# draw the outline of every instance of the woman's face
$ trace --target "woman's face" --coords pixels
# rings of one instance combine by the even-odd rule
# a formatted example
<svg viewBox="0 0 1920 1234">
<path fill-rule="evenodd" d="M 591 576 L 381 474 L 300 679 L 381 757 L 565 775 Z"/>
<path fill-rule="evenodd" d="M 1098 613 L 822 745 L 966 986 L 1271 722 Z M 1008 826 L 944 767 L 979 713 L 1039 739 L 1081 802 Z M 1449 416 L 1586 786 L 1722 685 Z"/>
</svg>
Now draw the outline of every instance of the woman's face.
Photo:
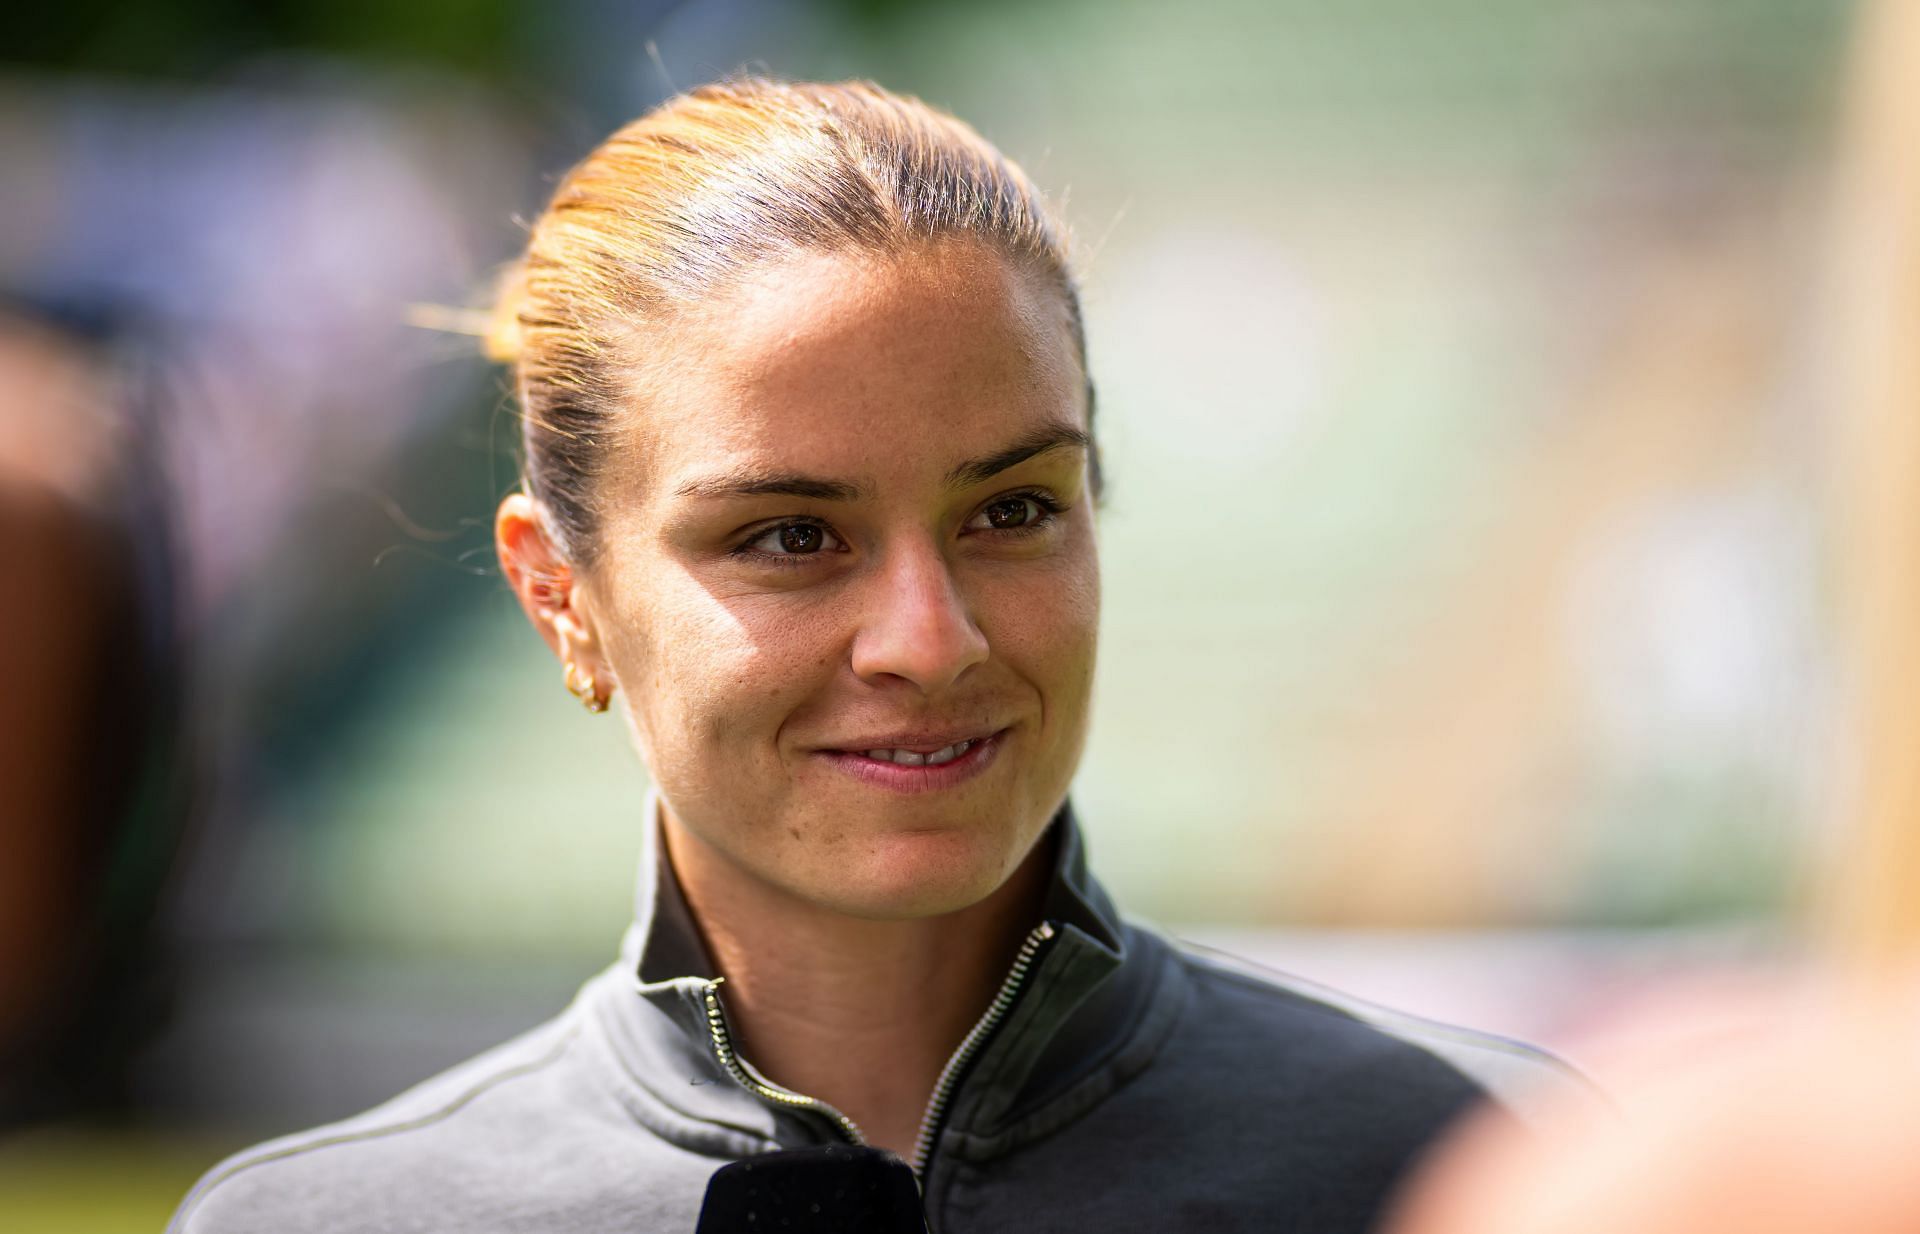
<svg viewBox="0 0 1920 1234">
<path fill-rule="evenodd" d="M 944 240 L 907 257 L 808 254 L 766 270 L 724 299 L 639 340 L 633 416 L 601 485 L 603 550 L 580 590 L 593 653 L 614 682 L 668 811 L 668 825 L 757 886 L 844 914 L 885 920 L 950 912 L 985 899 L 1020 865 L 1065 795 L 1084 742 L 1093 668 L 1099 595 L 1083 377 L 1059 294 L 972 241 Z"/>
</svg>

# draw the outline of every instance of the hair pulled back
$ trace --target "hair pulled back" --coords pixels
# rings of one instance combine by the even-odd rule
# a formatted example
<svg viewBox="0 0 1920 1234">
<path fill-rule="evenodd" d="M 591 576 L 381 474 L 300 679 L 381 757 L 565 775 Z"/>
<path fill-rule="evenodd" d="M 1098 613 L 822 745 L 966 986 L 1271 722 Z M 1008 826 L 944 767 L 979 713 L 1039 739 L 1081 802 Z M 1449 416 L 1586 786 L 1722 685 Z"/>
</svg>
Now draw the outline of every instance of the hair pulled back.
<svg viewBox="0 0 1920 1234">
<path fill-rule="evenodd" d="M 974 237 L 1051 281 L 1060 291 L 1085 371 L 1084 330 L 1062 232 L 1026 174 L 960 119 L 869 83 L 790 83 L 755 77 L 706 85 L 674 98 L 614 133 L 565 177 L 532 229 L 527 255 L 507 279 L 487 345 L 494 359 L 511 364 L 522 413 L 526 489 L 544 508 L 565 553 L 578 565 L 591 564 L 596 547 L 595 483 L 621 407 L 632 399 L 630 342 L 636 326 L 667 322 L 676 310 L 714 298 L 756 268 L 801 251 L 902 253 L 917 243 L 945 236 Z"/>
</svg>

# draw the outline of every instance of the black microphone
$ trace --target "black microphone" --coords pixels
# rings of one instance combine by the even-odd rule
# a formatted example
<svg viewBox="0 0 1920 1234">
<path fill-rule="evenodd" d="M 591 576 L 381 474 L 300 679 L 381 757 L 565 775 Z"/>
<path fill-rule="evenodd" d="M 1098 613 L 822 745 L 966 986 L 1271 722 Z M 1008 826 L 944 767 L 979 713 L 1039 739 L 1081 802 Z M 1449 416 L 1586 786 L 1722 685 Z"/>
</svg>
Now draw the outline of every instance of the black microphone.
<svg viewBox="0 0 1920 1234">
<path fill-rule="evenodd" d="M 766 1153 L 741 1159 L 718 1169 L 710 1179 L 695 1234 L 926 1234 L 928 1229 L 917 1182 L 911 1169 L 893 1153 L 868 1147 L 833 1145 Z"/>
</svg>

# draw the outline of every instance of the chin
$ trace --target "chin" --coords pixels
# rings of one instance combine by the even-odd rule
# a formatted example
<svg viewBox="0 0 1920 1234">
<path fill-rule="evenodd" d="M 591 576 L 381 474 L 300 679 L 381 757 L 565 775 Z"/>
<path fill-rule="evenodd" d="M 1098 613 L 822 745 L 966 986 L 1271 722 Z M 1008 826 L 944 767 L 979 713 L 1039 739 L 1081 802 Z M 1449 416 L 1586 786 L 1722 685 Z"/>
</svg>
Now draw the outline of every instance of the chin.
<svg viewBox="0 0 1920 1234">
<path fill-rule="evenodd" d="M 819 899 L 846 915 L 875 920 L 907 920 L 939 916 L 970 908 L 994 894 L 1014 872 L 1025 853 L 1009 853 L 1007 838 L 964 829 L 889 832 L 876 839 L 864 856 L 825 872 L 832 883 L 830 894 Z"/>
</svg>

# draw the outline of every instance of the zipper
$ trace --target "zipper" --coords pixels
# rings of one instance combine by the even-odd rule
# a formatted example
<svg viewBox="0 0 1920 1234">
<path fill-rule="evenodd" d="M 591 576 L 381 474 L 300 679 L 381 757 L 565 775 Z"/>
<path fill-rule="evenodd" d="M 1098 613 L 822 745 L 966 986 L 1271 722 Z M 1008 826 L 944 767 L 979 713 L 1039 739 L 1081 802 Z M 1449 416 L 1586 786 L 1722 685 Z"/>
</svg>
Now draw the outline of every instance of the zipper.
<svg viewBox="0 0 1920 1234">
<path fill-rule="evenodd" d="M 1010 1012 L 1040 952 L 1056 933 L 1053 923 L 1043 921 L 1024 940 L 1007 975 L 993 1001 L 947 1062 L 931 1095 L 922 1120 L 911 1163 L 915 1176 L 923 1177 L 936 1140 L 945 1120 L 954 1090 L 967 1067 Z"/>
<path fill-rule="evenodd" d="M 707 982 L 704 993 L 707 1020 L 715 1054 L 726 1071 L 743 1087 L 768 1102 L 793 1108 L 811 1109 L 829 1118 L 850 1143 L 861 1146 L 868 1144 L 865 1135 L 850 1118 L 823 1102 L 767 1082 L 749 1071 L 733 1047 L 718 994 L 723 977 Z"/>
<path fill-rule="evenodd" d="M 911 1166 L 916 1176 L 922 1178 L 954 1091 L 966 1069 L 1011 1011 L 1042 949 L 1057 934 L 1052 922 L 1043 922 L 1025 937 L 994 999 L 946 1063 L 930 1097 L 917 1136 Z M 707 1020 L 714 1052 L 721 1065 L 736 1082 L 765 1101 L 788 1107 L 814 1110 L 833 1122 L 847 1141 L 864 1147 L 868 1142 L 863 1132 L 848 1116 L 819 1100 L 767 1082 L 750 1071 L 733 1046 L 718 992 L 724 977 L 708 981 L 703 992 Z"/>
</svg>

